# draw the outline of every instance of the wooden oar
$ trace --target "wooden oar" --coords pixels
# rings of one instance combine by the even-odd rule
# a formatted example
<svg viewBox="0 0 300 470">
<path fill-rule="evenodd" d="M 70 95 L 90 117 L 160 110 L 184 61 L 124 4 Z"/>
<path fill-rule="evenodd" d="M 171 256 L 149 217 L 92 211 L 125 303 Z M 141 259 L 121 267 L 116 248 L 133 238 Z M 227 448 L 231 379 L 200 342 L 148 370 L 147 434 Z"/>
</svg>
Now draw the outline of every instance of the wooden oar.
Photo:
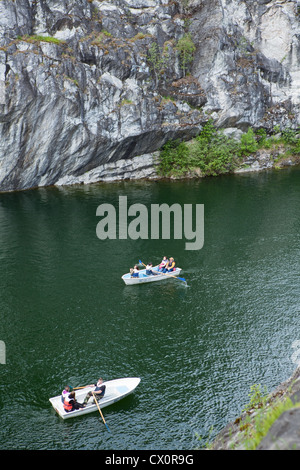
<svg viewBox="0 0 300 470">
<path fill-rule="evenodd" d="M 145 266 L 146 268 L 146 265 L 140 260 L 139 259 L 139 264 Z M 156 265 L 154 266 L 152 267 L 154 268 L 158 266 L 160 265 Z"/>
<path fill-rule="evenodd" d="M 97 406 L 100 414 L 105 425 L 108 431 L 110 432 L 110 430 L 105 420 L 99 405 L 94 393 L 92 393 L 93 396 Z"/>
<path fill-rule="evenodd" d="M 180 280 L 186 283 L 186 279 L 184 278 L 183 278 L 177 276 L 171 275 L 167 273 L 160 273 L 170 277 L 172 277 L 178 280 Z"/>
<path fill-rule="evenodd" d="M 178 280 L 180 280 L 186 283 L 186 279 L 184 278 L 179 277 L 177 276 L 171 275 L 167 273 L 160 272 L 160 274 L 162 274 L 166 275 L 170 277 L 172 277 Z M 140 260 L 139 259 L 139 263 L 145 266 L 146 268 L 146 265 Z"/>
</svg>

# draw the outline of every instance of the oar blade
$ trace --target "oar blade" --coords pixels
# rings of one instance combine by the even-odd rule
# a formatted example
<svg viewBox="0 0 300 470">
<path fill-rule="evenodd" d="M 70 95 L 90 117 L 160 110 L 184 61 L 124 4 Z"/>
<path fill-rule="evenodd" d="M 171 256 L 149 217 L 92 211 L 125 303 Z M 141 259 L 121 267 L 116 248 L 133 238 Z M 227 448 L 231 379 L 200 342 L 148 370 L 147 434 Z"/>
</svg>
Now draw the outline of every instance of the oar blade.
<svg viewBox="0 0 300 470">
<path fill-rule="evenodd" d="M 96 397 L 94 393 L 92 393 L 93 396 L 98 409 L 103 421 L 103 422 L 105 425 L 108 431 L 110 432 L 110 430 L 105 420 L 100 407 Z"/>
</svg>

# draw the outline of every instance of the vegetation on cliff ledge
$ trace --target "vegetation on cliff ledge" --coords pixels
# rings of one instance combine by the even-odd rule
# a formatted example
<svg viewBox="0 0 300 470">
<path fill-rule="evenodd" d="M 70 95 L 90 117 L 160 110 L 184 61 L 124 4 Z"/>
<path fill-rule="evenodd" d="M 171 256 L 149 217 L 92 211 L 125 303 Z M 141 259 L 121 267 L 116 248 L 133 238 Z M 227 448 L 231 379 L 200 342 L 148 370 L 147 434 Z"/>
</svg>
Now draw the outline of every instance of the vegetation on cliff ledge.
<svg viewBox="0 0 300 470">
<path fill-rule="evenodd" d="M 251 386 L 249 395 L 250 401 L 243 409 L 241 416 L 224 428 L 215 438 L 212 442 L 204 443 L 201 437 L 198 436 L 202 446 L 210 450 L 256 450 L 271 430 L 271 427 L 284 412 L 300 407 L 298 395 L 293 393 L 298 390 L 298 380 L 294 376 L 287 383 L 280 387 L 271 394 L 267 394 L 266 386 L 263 391 L 260 384 L 255 384 Z M 282 442 L 277 442 L 275 446 L 280 450 L 282 446 Z"/>
<path fill-rule="evenodd" d="M 217 130 L 211 119 L 204 126 L 200 134 L 194 139 L 188 142 L 177 140 L 168 142 L 161 148 L 158 169 L 159 175 L 167 177 L 202 176 L 216 176 L 221 174 L 230 173 L 239 167 L 242 167 L 245 160 L 248 156 L 262 150 L 266 151 L 270 154 L 275 168 L 283 159 L 299 159 L 300 151 L 300 136 L 296 130 L 288 129 L 281 130 L 275 127 L 269 136 L 264 128 L 254 130 L 251 128 L 238 139 L 225 135 L 223 130 Z"/>
</svg>

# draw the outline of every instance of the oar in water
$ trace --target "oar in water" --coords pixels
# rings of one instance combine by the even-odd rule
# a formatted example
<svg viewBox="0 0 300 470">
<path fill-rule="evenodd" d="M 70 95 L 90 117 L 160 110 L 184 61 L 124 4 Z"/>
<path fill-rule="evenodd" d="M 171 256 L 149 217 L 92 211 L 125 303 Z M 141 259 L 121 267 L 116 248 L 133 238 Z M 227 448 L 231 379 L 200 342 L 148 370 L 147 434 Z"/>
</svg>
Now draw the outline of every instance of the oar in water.
<svg viewBox="0 0 300 470">
<path fill-rule="evenodd" d="M 172 277 L 178 280 L 180 280 L 186 283 L 186 279 L 184 278 L 179 277 L 177 276 L 171 275 L 167 273 L 161 273 L 163 272 L 159 273 L 162 274 L 166 275 L 170 277 Z M 146 268 L 146 265 L 140 260 L 139 259 L 139 263 L 145 266 Z"/>
<path fill-rule="evenodd" d="M 105 425 L 108 431 L 110 432 L 110 430 L 105 420 L 100 407 L 98 403 L 97 398 L 96 398 L 94 393 L 92 393 L 93 396 L 97 406 L 100 414 Z"/>
<path fill-rule="evenodd" d="M 176 279 L 180 280 L 186 283 L 187 282 L 185 278 L 183 278 L 176 276 L 171 275 L 167 273 L 160 273 L 170 277 L 172 277 Z"/>
</svg>

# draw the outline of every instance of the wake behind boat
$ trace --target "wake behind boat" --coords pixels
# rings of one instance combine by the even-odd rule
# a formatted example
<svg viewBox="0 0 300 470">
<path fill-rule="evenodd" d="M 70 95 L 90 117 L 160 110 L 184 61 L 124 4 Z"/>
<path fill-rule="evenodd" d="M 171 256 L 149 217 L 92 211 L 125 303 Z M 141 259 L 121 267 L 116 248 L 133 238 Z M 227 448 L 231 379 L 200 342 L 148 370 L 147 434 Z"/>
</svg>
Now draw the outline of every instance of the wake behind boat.
<svg viewBox="0 0 300 470">
<path fill-rule="evenodd" d="M 110 405 L 118 401 L 132 393 L 139 384 L 141 379 L 137 377 L 131 377 L 127 378 L 123 378 L 111 380 L 103 383 L 106 387 L 106 389 L 104 397 L 98 400 L 98 404 L 101 409 Z M 49 400 L 55 410 L 61 418 L 66 419 L 80 415 L 84 415 L 98 410 L 97 404 L 94 401 L 93 397 L 91 397 L 86 407 L 68 412 L 64 410 L 63 404 L 61 399 L 61 395 L 49 399 Z M 95 387 L 88 386 L 76 391 L 76 400 L 80 403 L 82 403 L 88 392 L 93 391 Z"/>
<path fill-rule="evenodd" d="M 146 269 L 143 269 L 139 271 L 139 276 L 137 277 L 133 277 L 132 278 L 131 273 L 127 273 L 122 276 L 122 278 L 126 285 L 132 285 L 136 284 L 166 280 L 179 275 L 182 270 L 182 269 L 178 267 L 173 271 L 169 273 L 163 273 L 159 271 L 157 266 L 151 269 L 154 270 L 152 271 L 157 272 L 157 274 L 153 274 L 147 275 L 146 273 Z"/>
</svg>

